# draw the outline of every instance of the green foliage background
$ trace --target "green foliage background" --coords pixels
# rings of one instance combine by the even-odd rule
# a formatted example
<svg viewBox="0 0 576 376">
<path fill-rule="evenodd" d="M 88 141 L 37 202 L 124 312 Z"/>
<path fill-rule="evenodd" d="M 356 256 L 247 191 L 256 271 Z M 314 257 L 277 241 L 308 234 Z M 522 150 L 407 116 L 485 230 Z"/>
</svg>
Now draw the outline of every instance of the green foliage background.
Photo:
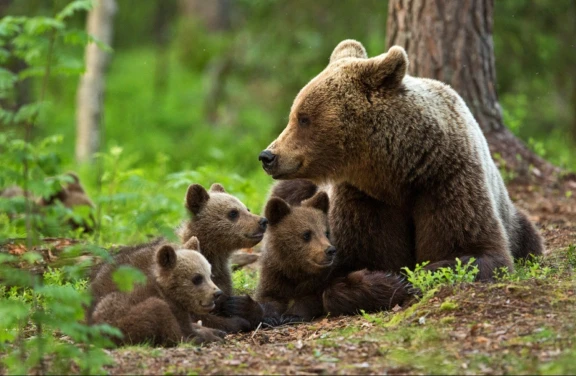
<svg viewBox="0 0 576 376">
<path fill-rule="evenodd" d="M 166 235 L 183 214 L 182 200 L 187 184 L 193 182 L 208 184 L 219 181 L 256 211 L 260 211 L 271 181 L 261 170 L 256 156 L 284 126 L 292 99 L 301 87 L 325 66 L 332 49 L 343 38 L 362 40 L 371 56 L 385 51 L 387 1 L 364 0 L 361 7 L 347 1 L 278 1 L 239 0 L 230 2 L 231 29 L 211 31 L 204 21 L 179 11 L 176 0 L 167 1 L 168 21 L 163 42 L 157 44 L 155 18 L 161 1 L 119 0 L 115 23 L 112 59 L 106 79 L 105 108 L 103 122 L 103 147 L 100 165 L 78 167 L 73 160 L 75 136 L 75 98 L 82 64 L 84 39 L 79 38 L 77 44 L 57 44 L 55 56 L 63 74 L 48 80 L 47 103 L 40 114 L 33 138 L 40 139 L 57 134 L 62 135 L 62 141 L 56 148 L 63 170 L 78 170 L 89 193 L 100 205 L 103 222 L 100 241 L 116 243 L 139 241 L 159 232 Z M 494 34 L 499 94 L 507 125 L 535 150 L 557 164 L 575 170 L 576 108 L 575 80 L 576 52 L 574 45 L 576 4 L 568 0 L 557 0 L 552 7 L 548 1 L 496 1 Z M 49 15 L 69 2 L 63 0 L 22 0 L 13 3 L 6 13 L 17 15 Z M 206 112 L 207 94 L 216 83 L 210 72 L 221 62 L 230 63 L 230 69 L 220 80 L 222 86 L 213 119 Z M 42 81 L 31 77 L 31 99 L 39 96 Z M 83 28 L 85 15 L 78 13 L 69 20 L 72 27 Z M 134 217 L 140 231 L 132 231 Z"/>
<path fill-rule="evenodd" d="M 230 0 L 230 28 L 215 31 L 204 20 L 181 11 L 176 0 L 119 0 L 104 100 L 102 149 L 92 164 L 79 165 L 74 161 L 76 92 L 83 67 L 84 46 L 92 39 L 84 33 L 87 0 L 19 0 L 0 5 L 3 18 L 0 24 L 0 190 L 17 183 L 38 197 L 47 197 L 58 189 L 66 170 L 76 171 L 97 207 L 94 213 L 98 229 L 89 235 L 65 226 L 70 218 L 88 218 L 89 213 L 69 210 L 60 205 L 45 212 L 31 211 L 25 198 L 0 199 L 0 244 L 10 238 L 27 238 L 30 245 L 47 235 L 79 238 L 88 245 L 69 249 L 70 257 L 87 251 L 102 256 L 102 247 L 140 242 L 162 235 L 175 240 L 173 230 L 186 215 L 183 205 L 184 194 L 189 183 L 208 185 L 218 181 L 256 212 L 261 211 L 272 180 L 262 171 L 256 157 L 285 125 L 291 103 L 300 88 L 326 65 L 332 49 L 340 41 L 350 37 L 364 42 L 370 56 L 384 52 L 388 1 L 372 0 L 355 1 L 309 0 Z M 576 2 L 568 0 L 508 1 L 496 1 L 494 35 L 499 95 L 507 126 L 545 158 L 572 171 L 576 170 Z M 4 283 L 0 305 L 0 351 L 19 350 L 1 359 L 0 372 L 28 373 L 46 354 L 55 354 L 55 371 L 69 372 L 70 364 L 58 360 L 72 359 L 82 372 L 99 372 L 108 360 L 98 349 L 109 343 L 103 334 L 115 332 L 110 328 L 91 328 L 77 323 L 82 317 L 82 305 L 89 301 L 81 265 L 52 270 L 41 278 L 35 278 L 12 267 L 15 258 L 0 254 L 0 278 Z M 254 287 L 255 276 L 235 273 L 235 286 L 248 293 Z M 86 347 L 66 346 L 62 334 Z M 167 18 L 163 29 L 156 22 L 160 10 Z M 31 253 L 29 263 L 37 262 L 38 255 Z M 32 354 L 22 363 L 23 353 Z"/>
</svg>

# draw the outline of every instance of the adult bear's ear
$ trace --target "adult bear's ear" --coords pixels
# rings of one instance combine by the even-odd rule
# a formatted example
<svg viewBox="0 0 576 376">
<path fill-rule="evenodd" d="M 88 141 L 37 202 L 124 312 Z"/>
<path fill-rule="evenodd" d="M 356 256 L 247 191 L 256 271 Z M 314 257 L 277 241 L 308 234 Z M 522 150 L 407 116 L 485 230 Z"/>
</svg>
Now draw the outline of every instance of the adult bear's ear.
<svg viewBox="0 0 576 376">
<path fill-rule="evenodd" d="M 372 89 L 387 88 L 394 88 L 399 86 L 406 74 L 409 62 L 406 51 L 402 47 L 394 46 L 386 53 L 373 58 L 357 62 L 354 68 L 359 70 L 361 76 L 361 80 Z"/>
<path fill-rule="evenodd" d="M 321 210 L 325 214 L 327 214 L 329 209 L 329 198 L 326 192 L 322 191 L 317 193 L 312 197 L 302 202 L 302 206 L 305 206 Z"/>
<path fill-rule="evenodd" d="M 277 224 L 285 217 L 291 212 L 290 206 L 283 200 L 279 198 L 271 198 L 268 202 L 265 209 L 265 216 L 269 224 L 273 226 Z"/>
<path fill-rule="evenodd" d="M 196 236 L 192 236 L 189 240 L 184 243 L 183 248 L 190 250 L 193 250 L 200 251 L 200 244 L 198 239 Z"/>
<path fill-rule="evenodd" d="M 332 63 L 343 58 L 351 58 L 349 57 L 366 59 L 367 55 L 366 51 L 363 45 L 359 42 L 351 39 L 347 39 L 339 43 L 334 50 L 331 55 L 330 59 L 330 63 Z"/>
<path fill-rule="evenodd" d="M 156 255 L 157 263 L 164 269 L 171 269 L 175 267 L 177 260 L 177 256 L 175 251 L 173 247 L 169 245 L 162 245 L 157 251 Z"/>
<path fill-rule="evenodd" d="M 210 192 L 225 193 L 226 193 L 225 189 L 224 188 L 221 184 L 217 183 L 214 183 L 210 188 Z"/>
<path fill-rule="evenodd" d="M 201 185 L 197 184 L 191 184 L 186 192 L 185 203 L 186 207 L 192 214 L 197 215 L 209 199 L 210 197 L 207 191 Z"/>
</svg>

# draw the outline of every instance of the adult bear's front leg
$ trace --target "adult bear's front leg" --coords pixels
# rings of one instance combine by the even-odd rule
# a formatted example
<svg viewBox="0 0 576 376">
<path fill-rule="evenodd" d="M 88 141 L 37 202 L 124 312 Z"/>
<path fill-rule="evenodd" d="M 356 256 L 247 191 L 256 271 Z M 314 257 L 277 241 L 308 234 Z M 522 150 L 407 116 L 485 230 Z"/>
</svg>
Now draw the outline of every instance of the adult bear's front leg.
<svg viewBox="0 0 576 376">
<path fill-rule="evenodd" d="M 400 272 L 402 267 L 408 267 L 412 268 L 415 264 L 414 227 L 412 222 L 410 209 L 408 205 L 391 205 L 378 200 L 368 195 L 350 184 L 343 183 L 334 187 L 331 196 L 331 207 L 329 215 L 331 235 L 331 240 L 338 250 L 335 262 L 335 275 L 343 277 L 349 273 L 360 269 L 378 270 L 388 272 Z"/>
<path fill-rule="evenodd" d="M 454 267 L 456 257 L 465 263 L 470 257 L 474 257 L 479 269 L 477 280 L 491 280 L 496 269 L 504 267 L 513 270 L 513 264 L 507 237 L 502 224 L 499 220 L 486 189 L 479 186 L 471 186 L 471 182 L 460 180 L 460 184 L 453 182 L 454 187 L 447 183 L 443 186 L 441 191 L 430 191 L 417 198 L 414 208 L 414 217 L 416 244 L 416 257 L 418 263 L 431 262 L 427 267 L 430 271 L 441 267 Z"/>
</svg>

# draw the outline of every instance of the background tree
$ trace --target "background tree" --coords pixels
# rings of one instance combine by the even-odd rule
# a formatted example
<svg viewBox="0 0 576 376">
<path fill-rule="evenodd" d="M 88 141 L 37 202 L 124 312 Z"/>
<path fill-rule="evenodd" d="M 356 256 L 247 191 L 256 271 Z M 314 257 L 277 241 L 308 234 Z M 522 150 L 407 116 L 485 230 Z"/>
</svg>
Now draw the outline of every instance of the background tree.
<svg viewBox="0 0 576 376">
<path fill-rule="evenodd" d="M 450 0 L 389 0 L 387 38 L 388 46 L 399 45 L 406 49 L 410 59 L 409 73 L 414 76 L 434 78 L 451 85 L 465 100 L 475 117 L 489 142 L 492 152 L 500 155 L 497 161 L 516 171 L 526 173 L 531 165 L 536 168 L 531 171 L 538 177 L 547 176 L 558 169 L 528 149 L 525 144 L 511 133 L 504 124 L 502 110 L 498 101 L 493 38 L 493 17 L 494 7 L 493 0 L 454 1 Z"/>
<path fill-rule="evenodd" d="M 89 43 L 85 50 L 85 57 L 86 71 L 81 78 L 78 89 L 76 115 L 77 123 L 76 158 L 78 162 L 88 162 L 99 149 L 101 133 L 100 131 L 103 108 L 103 100 L 105 84 L 104 77 L 109 60 L 109 53 L 105 51 L 95 43 Z M 106 45 L 110 45 L 112 40 L 113 26 L 113 17 L 116 12 L 116 5 L 115 0 L 97 0 L 88 15 L 87 22 L 87 33 L 91 35 Z"/>
</svg>

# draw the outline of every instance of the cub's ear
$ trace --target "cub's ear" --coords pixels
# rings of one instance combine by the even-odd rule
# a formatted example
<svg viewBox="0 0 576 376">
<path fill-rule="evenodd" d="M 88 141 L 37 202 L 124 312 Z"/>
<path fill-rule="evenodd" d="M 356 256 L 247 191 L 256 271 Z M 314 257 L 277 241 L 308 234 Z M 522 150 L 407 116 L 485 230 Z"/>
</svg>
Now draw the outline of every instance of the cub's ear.
<svg viewBox="0 0 576 376">
<path fill-rule="evenodd" d="M 290 206 L 283 200 L 279 198 L 271 198 L 268 202 L 265 209 L 265 216 L 268 221 L 269 225 L 275 225 L 279 223 L 283 218 L 291 212 Z"/>
<path fill-rule="evenodd" d="M 72 182 L 67 183 L 64 185 L 65 189 L 70 190 L 68 191 L 73 191 L 85 194 L 85 191 L 82 185 L 78 176 L 75 172 L 70 171 L 65 174 L 67 176 L 71 178 Z"/>
<path fill-rule="evenodd" d="M 191 184 L 186 192 L 185 203 L 186 207 L 192 214 L 197 215 L 209 199 L 210 197 L 207 191 L 201 185 L 197 184 Z"/>
<path fill-rule="evenodd" d="M 210 188 L 209 192 L 225 193 L 227 193 L 226 192 L 224 188 L 221 184 L 217 183 L 214 183 Z"/>
<path fill-rule="evenodd" d="M 332 63 L 343 58 L 349 58 L 349 57 L 366 59 L 367 55 L 366 51 L 363 45 L 359 42 L 351 39 L 347 39 L 339 43 L 334 50 L 331 55 L 330 59 L 330 63 Z"/>
<path fill-rule="evenodd" d="M 321 210 L 325 214 L 327 214 L 329 209 L 329 198 L 326 192 L 322 191 L 317 193 L 312 197 L 302 202 L 302 206 L 305 206 Z"/>
<path fill-rule="evenodd" d="M 78 176 L 75 172 L 71 171 L 68 172 L 64 174 L 72 179 L 72 183 L 76 184 L 80 184 L 80 180 Z"/>
<path fill-rule="evenodd" d="M 175 267 L 177 260 L 177 256 L 175 251 L 173 247 L 169 245 L 163 245 L 158 249 L 156 254 L 157 262 L 163 269 L 171 269 Z"/>
<path fill-rule="evenodd" d="M 192 250 L 200 251 L 200 243 L 197 237 L 193 236 L 189 239 L 189 240 L 184 243 L 183 248 L 187 249 Z"/>
<path fill-rule="evenodd" d="M 357 62 L 362 81 L 372 89 L 376 89 L 384 87 L 389 88 L 394 88 L 399 86 L 406 74 L 409 62 L 406 51 L 402 47 L 396 46 L 392 46 L 387 53 L 378 56 L 364 61 Z"/>
</svg>

